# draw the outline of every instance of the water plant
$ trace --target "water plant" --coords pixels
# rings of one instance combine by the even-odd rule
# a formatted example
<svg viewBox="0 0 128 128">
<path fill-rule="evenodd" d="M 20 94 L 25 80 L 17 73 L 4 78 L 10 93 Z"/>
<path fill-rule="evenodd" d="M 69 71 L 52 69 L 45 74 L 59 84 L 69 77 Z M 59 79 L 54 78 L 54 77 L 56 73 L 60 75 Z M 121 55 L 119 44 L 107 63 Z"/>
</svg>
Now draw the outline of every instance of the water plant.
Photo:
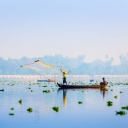
<svg viewBox="0 0 128 128">
<path fill-rule="evenodd" d="M 44 87 L 48 87 L 46 86 L 41 86 Z"/>
<path fill-rule="evenodd" d="M 54 107 L 51 108 L 54 110 L 54 111 L 59 112 L 59 107 L 54 106 Z"/>
<path fill-rule="evenodd" d="M 128 110 L 128 106 L 123 106 L 122 109 L 124 109 Z"/>
<path fill-rule="evenodd" d="M 14 110 L 14 108 L 10 108 L 10 110 Z"/>
<path fill-rule="evenodd" d="M 78 104 L 82 104 L 82 101 L 79 101 Z"/>
<path fill-rule="evenodd" d="M 19 103 L 22 104 L 22 99 L 21 100 L 20 98 Z"/>
<path fill-rule="evenodd" d="M 9 113 L 10 116 L 14 116 L 14 113 Z"/>
<path fill-rule="evenodd" d="M 43 93 L 50 93 L 50 90 L 43 90 Z"/>
<path fill-rule="evenodd" d="M 117 99 L 117 96 L 114 96 L 115 99 Z"/>
<path fill-rule="evenodd" d="M 128 114 L 124 111 L 116 111 L 116 115 L 125 115 Z"/>
<path fill-rule="evenodd" d="M 112 101 L 108 101 L 107 104 L 107 106 L 112 106 L 113 104 L 113 102 Z"/>
<path fill-rule="evenodd" d="M 32 112 L 33 110 L 33 109 L 29 107 L 27 110 L 28 112 Z"/>
</svg>

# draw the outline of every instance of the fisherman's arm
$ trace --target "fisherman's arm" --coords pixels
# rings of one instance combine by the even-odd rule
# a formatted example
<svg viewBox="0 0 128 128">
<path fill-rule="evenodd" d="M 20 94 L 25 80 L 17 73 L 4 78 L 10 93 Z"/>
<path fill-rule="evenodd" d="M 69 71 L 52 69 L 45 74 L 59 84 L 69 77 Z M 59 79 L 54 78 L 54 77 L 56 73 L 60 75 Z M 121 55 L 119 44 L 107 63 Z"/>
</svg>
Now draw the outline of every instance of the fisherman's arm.
<svg viewBox="0 0 128 128">
<path fill-rule="evenodd" d="M 63 73 L 62 69 L 59 70 Z"/>
<path fill-rule="evenodd" d="M 70 69 L 67 73 L 67 74 L 71 72 L 71 71 Z"/>
</svg>

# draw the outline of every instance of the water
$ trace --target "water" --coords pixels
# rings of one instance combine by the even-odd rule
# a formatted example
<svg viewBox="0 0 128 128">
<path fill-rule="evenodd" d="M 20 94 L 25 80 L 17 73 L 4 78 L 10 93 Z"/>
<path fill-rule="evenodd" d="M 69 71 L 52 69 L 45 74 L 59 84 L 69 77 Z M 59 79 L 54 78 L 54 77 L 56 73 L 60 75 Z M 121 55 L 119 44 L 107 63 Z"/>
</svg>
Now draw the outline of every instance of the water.
<svg viewBox="0 0 128 128">
<path fill-rule="evenodd" d="M 108 88 L 108 91 L 102 91 L 98 89 L 59 89 L 55 83 L 46 83 L 36 84 L 35 81 L 30 80 L 21 80 L 18 78 L 13 79 L 1 78 L 0 83 L 0 89 L 4 88 L 5 92 L 0 92 L 0 127 L 3 128 L 31 128 L 61 128 L 91 128 L 127 128 L 128 124 L 128 114 L 125 115 L 124 116 L 116 115 L 116 111 L 120 111 L 122 106 L 128 105 L 128 85 L 115 85 Z M 119 78 L 111 77 L 111 81 L 126 82 L 127 76 Z M 88 78 L 84 77 L 80 77 L 82 78 L 77 77 L 77 80 L 73 78 L 71 79 L 75 81 L 79 80 L 83 81 Z M 56 112 L 51 108 L 55 106 L 59 107 L 59 112 Z M 114 106 L 107 106 L 107 101 L 112 101 Z M 33 108 L 33 112 L 30 113 L 26 110 L 30 107 Z M 50 90 L 50 93 L 43 93 L 43 90 Z M 22 105 L 18 102 L 22 98 Z M 14 116 L 10 116 L 9 113 L 14 113 Z M 113 97 L 117 95 L 119 97 L 116 99 Z M 80 100 L 83 104 L 77 104 Z M 10 108 L 14 108 L 14 110 L 10 110 Z M 121 90 L 124 93 L 120 93 Z M 128 113 L 128 110 L 124 110 L 127 112 Z"/>
</svg>

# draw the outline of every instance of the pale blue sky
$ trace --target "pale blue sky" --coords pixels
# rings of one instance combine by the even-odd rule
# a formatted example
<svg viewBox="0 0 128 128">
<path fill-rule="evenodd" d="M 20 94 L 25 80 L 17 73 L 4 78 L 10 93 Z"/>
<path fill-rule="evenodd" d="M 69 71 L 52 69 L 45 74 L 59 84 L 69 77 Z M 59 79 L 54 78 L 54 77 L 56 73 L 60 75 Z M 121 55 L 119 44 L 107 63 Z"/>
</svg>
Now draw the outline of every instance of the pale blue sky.
<svg viewBox="0 0 128 128">
<path fill-rule="evenodd" d="M 86 56 L 86 61 L 92 61 L 97 58 L 104 59 L 106 55 L 108 55 L 115 58 L 115 64 L 119 55 L 128 52 L 128 0 L 0 0 L 0 57 L 6 58 L 19 58 L 23 56 L 32 57 L 40 57 L 46 55 L 51 55 L 60 54 L 71 57 L 76 57 L 82 54 Z"/>
</svg>

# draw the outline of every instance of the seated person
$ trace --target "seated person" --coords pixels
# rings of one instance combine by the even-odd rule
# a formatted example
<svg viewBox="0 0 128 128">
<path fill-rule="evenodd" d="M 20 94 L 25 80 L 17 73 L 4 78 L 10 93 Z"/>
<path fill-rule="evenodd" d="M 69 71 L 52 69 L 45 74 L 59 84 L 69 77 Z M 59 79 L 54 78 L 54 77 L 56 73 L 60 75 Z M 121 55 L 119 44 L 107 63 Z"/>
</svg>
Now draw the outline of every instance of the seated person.
<svg viewBox="0 0 128 128">
<path fill-rule="evenodd" d="M 106 78 L 103 78 L 103 82 L 100 83 L 100 85 L 107 85 L 109 83 L 104 79 Z"/>
</svg>

